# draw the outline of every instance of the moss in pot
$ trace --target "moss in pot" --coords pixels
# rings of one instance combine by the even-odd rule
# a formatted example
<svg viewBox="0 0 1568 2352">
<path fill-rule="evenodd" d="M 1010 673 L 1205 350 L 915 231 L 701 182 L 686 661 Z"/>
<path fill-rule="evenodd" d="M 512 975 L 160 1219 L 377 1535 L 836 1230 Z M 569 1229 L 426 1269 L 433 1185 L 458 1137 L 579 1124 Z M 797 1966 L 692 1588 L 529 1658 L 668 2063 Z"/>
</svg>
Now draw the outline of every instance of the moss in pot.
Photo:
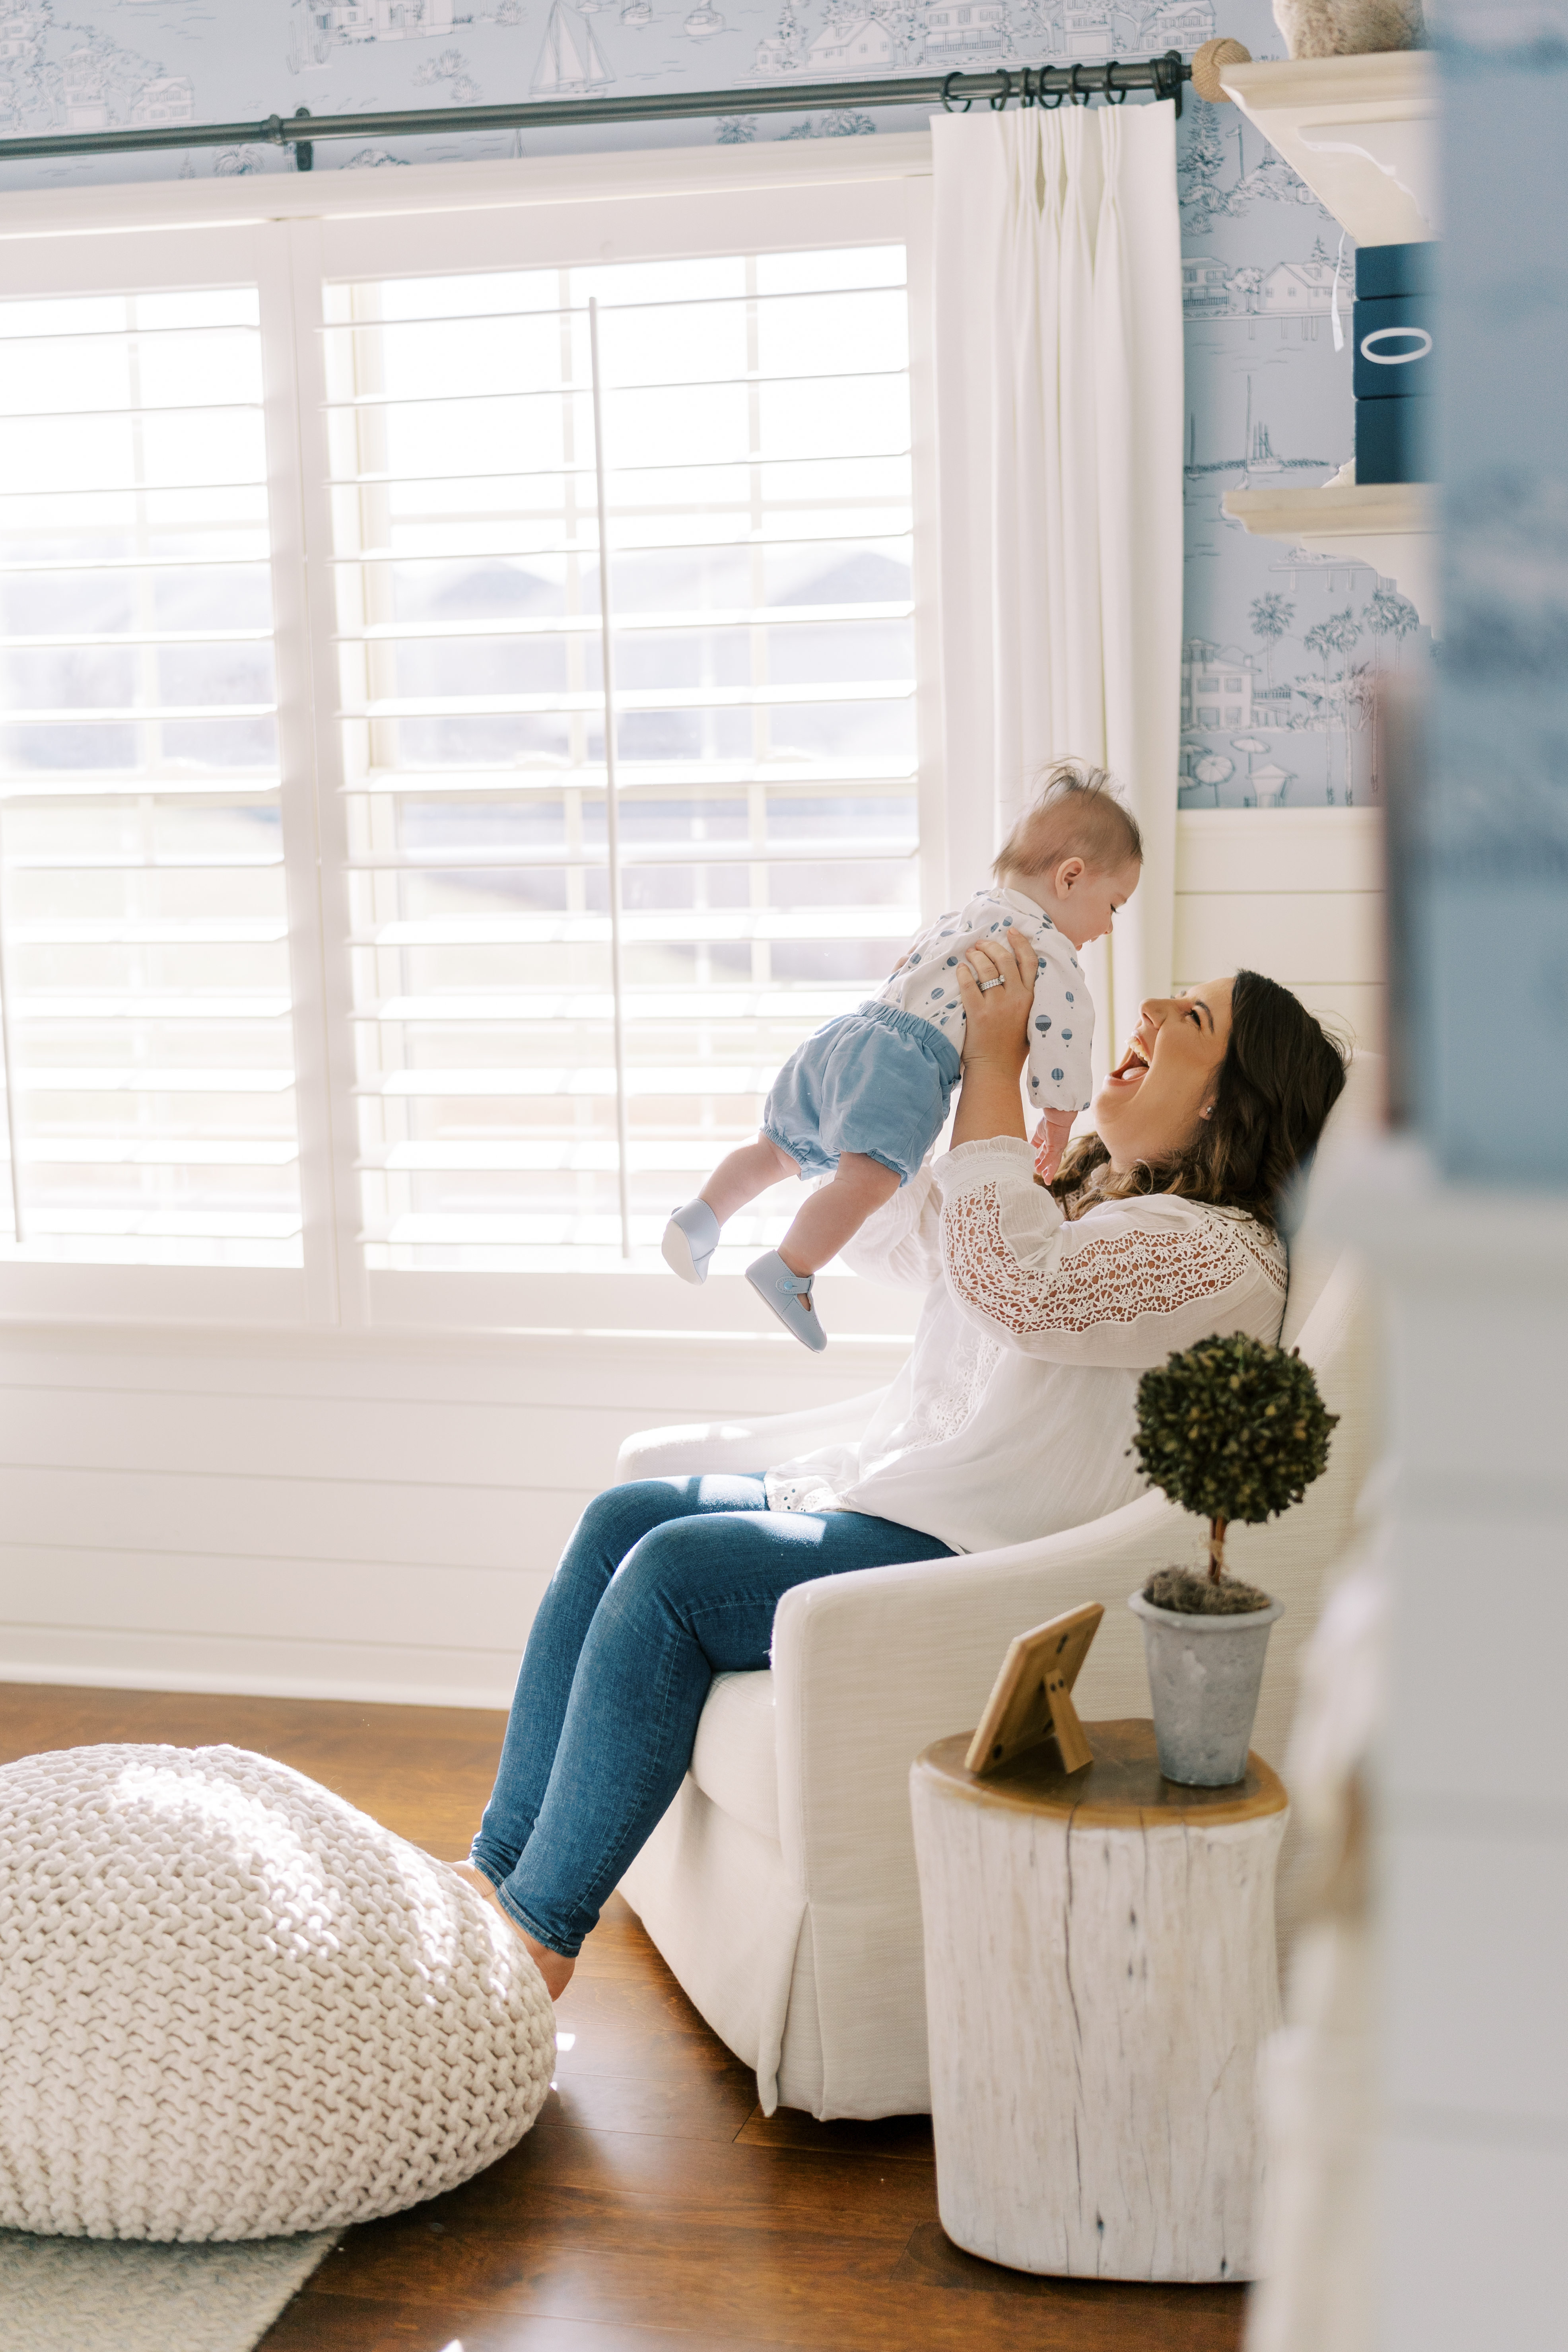
<svg viewBox="0 0 1568 2352">
<path fill-rule="evenodd" d="M 1142 1620 L 1161 1768 L 1165 1777 L 1187 1785 L 1223 1786 L 1243 1779 L 1270 1627 L 1284 1612 L 1268 1594 L 1224 1573 L 1225 1534 L 1232 1522 L 1261 1523 L 1298 1502 L 1327 1465 L 1330 1437 L 1338 1417 L 1325 1411 L 1310 1368 L 1296 1354 L 1241 1334 L 1203 1341 L 1145 1374 L 1140 1385 L 1132 1452 L 1145 1475 L 1176 1503 L 1208 1520 L 1207 1573 L 1176 1566 L 1158 1570 L 1129 1604 Z"/>
</svg>

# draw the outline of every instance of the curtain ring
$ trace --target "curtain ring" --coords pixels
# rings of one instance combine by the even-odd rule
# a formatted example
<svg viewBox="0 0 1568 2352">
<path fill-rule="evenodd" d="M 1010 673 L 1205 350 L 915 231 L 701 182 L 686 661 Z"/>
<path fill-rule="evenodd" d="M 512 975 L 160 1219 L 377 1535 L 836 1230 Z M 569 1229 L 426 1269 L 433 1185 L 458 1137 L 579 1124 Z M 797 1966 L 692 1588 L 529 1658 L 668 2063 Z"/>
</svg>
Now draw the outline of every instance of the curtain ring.
<svg viewBox="0 0 1568 2352">
<path fill-rule="evenodd" d="M 1026 66 L 1019 69 L 1020 87 L 1018 94 L 1018 102 L 1021 110 L 1036 104 L 1036 97 L 1030 80 L 1031 68 Z"/>
<path fill-rule="evenodd" d="M 1041 68 L 1041 86 L 1037 97 L 1037 103 L 1046 110 L 1058 110 L 1063 105 L 1067 93 L 1065 84 L 1057 86 L 1047 97 L 1044 88 L 1044 78 L 1047 71 L 1064 69 Z"/>
<path fill-rule="evenodd" d="M 1076 61 L 1071 68 L 1070 92 L 1073 104 L 1086 107 L 1089 104 L 1092 93 L 1080 89 L 1079 78 L 1082 67 Z"/>
<path fill-rule="evenodd" d="M 1104 66 L 1102 97 L 1107 105 L 1120 105 L 1125 103 L 1127 93 L 1126 87 L 1117 84 L 1114 79 L 1117 68 L 1117 61 L 1111 58 Z"/>
<path fill-rule="evenodd" d="M 987 102 L 992 111 L 1002 111 L 1005 110 L 1012 92 L 1012 76 L 1006 68 L 997 68 L 1002 85 L 1000 94 L 992 96 Z"/>
<path fill-rule="evenodd" d="M 951 82 L 961 77 L 961 69 L 953 69 L 944 79 L 941 92 L 941 102 L 944 111 L 950 113 L 960 110 L 966 114 L 970 110 L 973 100 L 965 99 L 959 109 L 955 109 L 950 100 Z"/>
</svg>

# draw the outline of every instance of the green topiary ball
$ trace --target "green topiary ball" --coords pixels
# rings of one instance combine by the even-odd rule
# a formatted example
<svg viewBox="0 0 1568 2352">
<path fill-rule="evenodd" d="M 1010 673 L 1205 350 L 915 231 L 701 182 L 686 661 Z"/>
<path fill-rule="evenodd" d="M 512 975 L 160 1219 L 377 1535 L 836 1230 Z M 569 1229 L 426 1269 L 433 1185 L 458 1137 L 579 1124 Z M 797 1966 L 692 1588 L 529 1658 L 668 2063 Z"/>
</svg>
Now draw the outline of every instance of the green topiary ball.
<svg viewBox="0 0 1568 2352">
<path fill-rule="evenodd" d="M 1202 1341 L 1145 1374 L 1139 1385 L 1133 1453 L 1144 1475 L 1177 1504 L 1214 1523 L 1262 1522 L 1298 1502 L 1327 1465 L 1331 1433 L 1339 1418 L 1324 1409 L 1311 1369 L 1297 1354 L 1240 1334 Z"/>
</svg>

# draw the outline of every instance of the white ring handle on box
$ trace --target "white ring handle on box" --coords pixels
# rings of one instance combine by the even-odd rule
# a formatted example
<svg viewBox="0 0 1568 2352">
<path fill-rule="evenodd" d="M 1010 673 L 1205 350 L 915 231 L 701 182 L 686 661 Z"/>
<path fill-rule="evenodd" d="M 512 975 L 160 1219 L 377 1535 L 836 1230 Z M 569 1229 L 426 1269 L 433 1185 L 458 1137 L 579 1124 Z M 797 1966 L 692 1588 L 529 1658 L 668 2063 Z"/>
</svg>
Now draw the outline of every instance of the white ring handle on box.
<svg viewBox="0 0 1568 2352">
<path fill-rule="evenodd" d="M 1433 337 L 1425 330 L 1413 327 L 1389 326 L 1373 331 L 1361 341 L 1360 354 L 1371 363 L 1384 365 L 1407 364 L 1425 358 L 1433 349 Z M 1386 337 L 1419 338 L 1419 348 L 1390 354 L 1372 348 Z"/>
</svg>

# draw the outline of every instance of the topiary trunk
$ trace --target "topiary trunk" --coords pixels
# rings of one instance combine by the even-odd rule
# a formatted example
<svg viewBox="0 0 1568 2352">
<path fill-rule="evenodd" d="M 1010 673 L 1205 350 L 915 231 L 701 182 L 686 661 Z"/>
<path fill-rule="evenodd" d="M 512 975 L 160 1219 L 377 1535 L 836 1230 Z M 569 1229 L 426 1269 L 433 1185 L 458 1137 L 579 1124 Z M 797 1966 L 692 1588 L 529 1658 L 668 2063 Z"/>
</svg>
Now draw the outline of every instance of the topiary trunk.
<svg viewBox="0 0 1568 2352">
<path fill-rule="evenodd" d="M 1211 1582 L 1220 1582 L 1224 1573 L 1224 1549 L 1228 1521 L 1224 1517 L 1215 1517 L 1210 1519 L 1207 1549 L 1209 1556 L 1208 1578 Z"/>
</svg>

